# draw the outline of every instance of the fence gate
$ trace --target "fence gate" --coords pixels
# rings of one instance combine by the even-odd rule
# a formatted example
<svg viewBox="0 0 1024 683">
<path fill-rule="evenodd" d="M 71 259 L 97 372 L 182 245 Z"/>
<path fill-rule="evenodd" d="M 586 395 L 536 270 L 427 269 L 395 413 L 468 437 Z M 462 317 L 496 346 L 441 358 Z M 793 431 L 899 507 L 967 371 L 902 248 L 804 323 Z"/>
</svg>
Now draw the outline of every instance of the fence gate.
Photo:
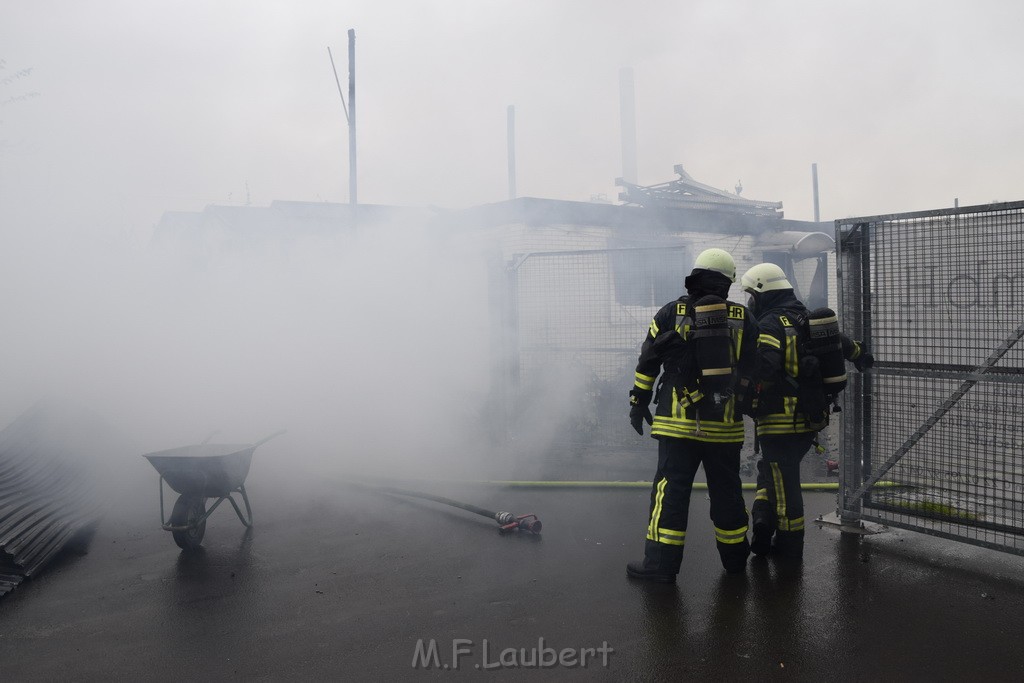
<svg viewBox="0 0 1024 683">
<path fill-rule="evenodd" d="M 1024 341 L 1024 202 L 1018 202 L 836 221 L 840 316 L 847 333 L 868 342 L 878 362 L 868 374 L 852 373 L 843 414 L 839 507 L 843 521 L 868 520 L 1024 555 Z"/>
</svg>

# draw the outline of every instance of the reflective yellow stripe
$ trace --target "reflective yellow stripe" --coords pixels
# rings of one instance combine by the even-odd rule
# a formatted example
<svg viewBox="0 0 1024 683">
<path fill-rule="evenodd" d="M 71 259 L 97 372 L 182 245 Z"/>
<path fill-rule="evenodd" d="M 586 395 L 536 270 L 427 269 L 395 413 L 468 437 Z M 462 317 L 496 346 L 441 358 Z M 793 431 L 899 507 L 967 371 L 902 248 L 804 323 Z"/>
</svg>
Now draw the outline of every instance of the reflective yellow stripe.
<svg viewBox="0 0 1024 683">
<path fill-rule="evenodd" d="M 792 415 L 783 413 L 774 413 L 772 414 L 758 417 L 758 425 L 783 425 L 792 423 Z"/>
<path fill-rule="evenodd" d="M 635 372 L 635 387 L 645 390 L 652 390 L 655 379 L 655 377 L 645 375 L 639 372 Z"/>
<path fill-rule="evenodd" d="M 800 434 L 817 432 L 819 430 L 813 427 L 808 427 L 801 420 L 795 427 L 792 423 L 792 418 L 788 424 L 770 425 L 763 425 L 759 423 L 756 432 L 758 436 L 788 435 L 793 434 Z"/>
<path fill-rule="evenodd" d="M 670 545 L 677 545 L 681 546 L 685 544 L 686 531 L 681 531 L 664 528 L 658 528 L 657 531 L 658 538 L 653 540 L 657 540 L 658 542 Z"/>
<path fill-rule="evenodd" d="M 655 504 L 652 511 L 651 519 L 649 524 L 647 537 L 649 540 L 658 541 L 658 521 L 660 517 L 665 488 L 667 485 L 667 478 L 662 478 L 657 484 L 656 489 Z"/>
<path fill-rule="evenodd" d="M 649 327 L 649 333 L 652 338 L 656 337 L 658 333 L 659 328 L 655 320 L 652 319 L 652 321 Z"/>
<path fill-rule="evenodd" d="M 744 526 L 735 530 L 724 530 L 717 527 L 714 527 L 716 538 L 717 541 L 725 544 L 732 544 L 741 543 L 746 540 L 747 526 Z"/>
<path fill-rule="evenodd" d="M 768 346 L 777 349 L 781 349 L 782 345 L 780 341 L 775 337 L 771 335 L 762 333 L 758 337 L 757 343 Z"/>
<path fill-rule="evenodd" d="M 783 478 L 778 463 L 770 463 L 772 473 L 772 477 L 776 498 L 776 512 L 778 520 L 779 528 L 786 522 L 786 498 L 783 483 Z"/>
<path fill-rule="evenodd" d="M 704 398 L 703 393 L 698 390 L 690 391 L 684 389 L 681 397 L 674 388 L 673 393 L 675 407 L 674 412 L 674 417 L 684 418 L 682 410 L 691 406 L 697 403 Z"/>
<path fill-rule="evenodd" d="M 778 529 L 784 531 L 799 531 L 805 528 L 805 519 L 803 516 L 793 519 L 787 518 L 787 504 L 785 493 L 783 478 L 781 472 L 777 463 L 770 463 L 772 469 L 774 486 L 776 494 L 776 503 L 777 525 Z"/>
<path fill-rule="evenodd" d="M 652 428 L 652 435 L 681 439 L 687 439 L 704 443 L 742 443 L 743 439 L 739 437 L 717 435 L 704 433 L 698 434 L 693 431 L 682 431 L 659 428 Z"/>
<path fill-rule="evenodd" d="M 756 434 L 761 435 L 773 435 L 815 432 L 820 430 L 813 426 L 808 426 L 804 419 L 793 419 L 797 408 L 797 396 L 783 396 L 783 412 L 758 416 Z"/>
<path fill-rule="evenodd" d="M 755 496 L 755 501 L 768 501 L 768 492 L 767 488 L 757 489 Z"/>
<path fill-rule="evenodd" d="M 723 422 L 702 420 L 700 424 L 701 431 L 725 435 L 742 434 L 744 430 L 742 422 L 724 423 Z M 697 430 L 697 421 L 684 418 L 674 419 L 667 416 L 660 416 L 656 415 L 654 418 L 654 426 L 662 426 L 671 429 L 679 429 L 686 430 L 688 429 Z"/>
<path fill-rule="evenodd" d="M 778 528 L 783 531 L 797 531 L 804 530 L 805 526 L 805 517 L 801 517 L 791 520 L 779 519 Z"/>
<path fill-rule="evenodd" d="M 852 361 L 856 359 L 861 355 L 862 349 L 861 345 L 855 341 L 853 343 L 853 351 L 851 357 L 848 359 Z"/>
<path fill-rule="evenodd" d="M 789 334 L 789 329 L 787 329 L 787 333 L 785 355 L 786 373 L 795 378 L 798 376 L 797 340 L 794 328 L 789 328 L 793 330 L 793 334 Z"/>
<path fill-rule="evenodd" d="M 744 439 L 744 430 L 742 422 L 725 423 L 716 421 L 701 421 L 699 435 L 696 421 L 684 418 L 655 415 L 651 434 L 657 436 L 665 436 L 675 438 L 688 438 L 706 442 L 719 443 L 742 443 Z"/>
</svg>

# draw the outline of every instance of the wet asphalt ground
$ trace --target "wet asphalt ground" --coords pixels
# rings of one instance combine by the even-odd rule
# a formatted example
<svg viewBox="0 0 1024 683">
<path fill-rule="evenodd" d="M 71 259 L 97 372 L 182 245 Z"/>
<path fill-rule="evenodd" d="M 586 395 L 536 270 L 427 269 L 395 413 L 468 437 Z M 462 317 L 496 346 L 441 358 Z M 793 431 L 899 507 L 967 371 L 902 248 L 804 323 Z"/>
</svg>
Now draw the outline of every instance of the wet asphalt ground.
<svg viewBox="0 0 1024 683">
<path fill-rule="evenodd" d="M 226 504 L 209 519 L 203 551 L 183 553 L 160 527 L 155 472 L 124 493 L 98 529 L 85 554 L 68 553 L 0 601 L 0 668 L 3 680 L 405 680 L 494 676 L 507 679 L 694 680 L 1022 680 L 1024 672 L 1024 559 L 895 529 L 863 538 L 810 524 L 802 564 L 752 558 L 745 576 L 726 576 L 717 559 L 705 492 L 694 492 L 684 568 L 677 585 L 649 585 L 626 580 L 624 565 L 641 554 L 649 494 L 643 489 L 538 489 L 424 485 L 421 489 L 492 509 L 540 515 L 544 533 L 498 535 L 496 523 L 456 508 L 339 485 L 327 479 L 286 482 L 253 469 L 248 484 L 257 526 L 247 533 Z M 807 493 L 807 519 L 835 511 L 834 493 Z"/>
</svg>

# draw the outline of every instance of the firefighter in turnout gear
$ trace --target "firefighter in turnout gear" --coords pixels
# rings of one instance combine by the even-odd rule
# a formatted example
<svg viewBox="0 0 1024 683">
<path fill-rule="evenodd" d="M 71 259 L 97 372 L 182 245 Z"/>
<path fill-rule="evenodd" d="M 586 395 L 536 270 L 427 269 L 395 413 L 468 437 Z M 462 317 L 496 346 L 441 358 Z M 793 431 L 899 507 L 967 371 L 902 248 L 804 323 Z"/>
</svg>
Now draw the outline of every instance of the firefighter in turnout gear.
<svg viewBox="0 0 1024 683">
<path fill-rule="evenodd" d="M 663 306 L 655 315 L 643 343 L 630 396 L 630 419 L 635 430 L 642 435 L 644 421 L 651 425 L 651 435 L 658 440 L 658 465 L 653 484 L 643 560 L 627 564 L 627 575 L 633 578 L 668 583 L 674 582 L 679 571 L 687 534 L 689 501 L 696 471 L 703 465 L 707 481 L 716 542 L 724 568 L 730 573 L 743 572 L 749 555 L 748 516 L 742 494 L 739 471 L 744 429 L 738 394 L 746 388 L 755 358 L 756 327 L 745 306 L 727 300 L 730 287 L 737 279 L 733 257 L 721 249 L 707 249 L 698 256 L 691 274 L 684 280 L 687 294 Z M 656 410 L 652 416 L 649 406 L 656 393 Z"/>
<path fill-rule="evenodd" d="M 817 433 L 827 425 L 832 402 L 846 384 L 845 360 L 852 361 L 860 372 L 873 365 L 873 356 L 858 342 L 839 332 L 837 319 L 830 308 L 809 312 L 797 297 L 782 268 L 772 262 L 752 266 L 741 278 L 741 287 L 751 296 L 747 306 L 756 318 L 758 328 L 756 369 L 753 380 L 755 390 L 751 411 L 755 419 L 757 440 L 763 457 L 758 461 L 757 491 L 751 511 L 752 531 L 751 551 L 757 555 L 773 554 L 793 558 L 802 558 L 805 522 L 799 473 L 801 460 L 813 445 L 817 446 Z M 828 343 L 815 346 L 819 337 Z"/>
</svg>

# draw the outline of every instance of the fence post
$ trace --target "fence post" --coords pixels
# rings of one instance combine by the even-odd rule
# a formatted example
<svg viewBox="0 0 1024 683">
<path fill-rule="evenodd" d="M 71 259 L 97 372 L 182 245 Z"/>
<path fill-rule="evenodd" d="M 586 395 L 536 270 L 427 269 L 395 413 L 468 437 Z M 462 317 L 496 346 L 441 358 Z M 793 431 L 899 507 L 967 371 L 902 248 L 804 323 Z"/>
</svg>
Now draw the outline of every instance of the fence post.
<svg viewBox="0 0 1024 683">
<path fill-rule="evenodd" d="M 850 378 L 850 390 L 844 401 L 845 409 L 841 414 L 841 427 L 838 512 L 842 526 L 858 526 L 861 509 L 860 500 L 851 500 L 850 494 L 858 488 L 861 480 L 864 451 L 864 423 L 863 378 L 858 373 Z M 859 337 L 863 330 L 860 308 L 855 304 L 862 287 L 862 271 L 857 232 L 861 226 L 854 226 L 836 221 L 837 277 L 837 292 L 839 306 L 845 331 L 852 336 Z"/>
</svg>

